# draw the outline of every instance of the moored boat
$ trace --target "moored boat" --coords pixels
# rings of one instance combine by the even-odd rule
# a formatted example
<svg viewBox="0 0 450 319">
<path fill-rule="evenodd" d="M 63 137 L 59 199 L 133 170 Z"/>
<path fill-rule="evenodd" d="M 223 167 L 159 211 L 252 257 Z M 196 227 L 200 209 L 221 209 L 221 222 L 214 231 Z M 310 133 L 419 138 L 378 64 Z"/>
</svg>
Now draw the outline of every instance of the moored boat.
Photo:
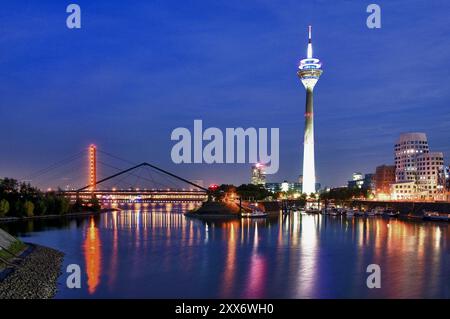
<svg viewBox="0 0 450 319">
<path fill-rule="evenodd" d="M 338 210 L 336 209 L 335 209 L 331 211 L 329 215 L 333 216 L 337 216 L 340 215 Z"/>
<path fill-rule="evenodd" d="M 249 212 L 242 212 L 241 215 L 242 217 L 251 218 L 264 218 L 268 216 L 268 214 L 258 209 L 253 209 Z"/>
<path fill-rule="evenodd" d="M 368 216 L 375 216 L 376 214 L 376 210 L 374 209 L 367 211 L 366 214 Z"/>
<path fill-rule="evenodd" d="M 355 215 L 358 216 L 364 216 L 364 211 L 360 210 L 355 210 Z"/>
<path fill-rule="evenodd" d="M 387 209 L 384 213 L 386 216 L 391 217 L 397 217 L 401 214 L 400 213 L 399 211 L 395 211 L 391 209 Z"/>
<path fill-rule="evenodd" d="M 335 207 L 333 206 L 329 207 L 327 207 L 322 210 L 321 213 L 325 215 L 337 216 L 341 214 L 341 211 Z"/>
<path fill-rule="evenodd" d="M 375 211 L 375 215 L 383 215 L 383 208 L 377 207 L 373 210 Z"/>
<path fill-rule="evenodd" d="M 346 210 L 346 216 L 349 217 L 353 217 L 355 215 L 355 211 L 353 209 L 350 209 Z"/>
<path fill-rule="evenodd" d="M 446 213 L 442 213 L 433 211 L 425 211 L 424 214 L 423 218 L 424 220 L 441 221 L 450 221 L 450 214 Z"/>
</svg>

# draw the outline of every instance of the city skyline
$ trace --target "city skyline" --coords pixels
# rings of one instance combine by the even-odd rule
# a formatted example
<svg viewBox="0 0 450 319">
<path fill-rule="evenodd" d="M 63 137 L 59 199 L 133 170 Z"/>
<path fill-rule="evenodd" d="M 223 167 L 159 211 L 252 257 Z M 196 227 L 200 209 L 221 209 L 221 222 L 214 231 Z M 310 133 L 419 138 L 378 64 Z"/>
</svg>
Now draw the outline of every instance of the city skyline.
<svg viewBox="0 0 450 319">
<path fill-rule="evenodd" d="M 376 3 L 352 1 L 298 0 L 134 1 L 77 0 L 64 3 L 52 0 L 3 2 L 0 18 L 0 299 L 145 300 L 148 309 L 174 317 L 219 317 L 223 315 L 261 317 L 289 317 L 310 300 L 343 300 L 450 299 L 450 115 L 449 111 L 449 0 L 380 0 Z"/>
<path fill-rule="evenodd" d="M 139 2 L 121 17 L 120 5 L 79 3 L 83 9 L 83 29 L 69 32 L 59 14 L 60 8 L 50 1 L 43 1 L 24 10 L 9 2 L 0 17 L 4 29 L 0 62 L 4 65 L 0 89 L 0 115 L 3 119 L 0 146 L 4 150 L 0 159 L 0 176 L 20 178 L 84 148 L 93 143 L 102 149 L 136 162 L 149 161 L 192 179 L 203 179 L 207 184 L 217 182 L 238 184 L 248 182 L 250 164 L 176 165 L 170 162 L 170 130 L 180 126 L 189 127 L 194 119 L 202 118 L 209 127 L 280 127 L 280 172 L 266 177 L 268 181 L 296 180 L 301 168 L 303 97 L 293 70 L 304 50 L 304 27 L 313 24 L 316 38 L 321 38 L 315 49 L 327 67 L 327 75 L 317 88 L 316 133 L 317 181 L 324 186 L 338 186 L 344 184 L 353 171 L 372 171 L 380 164 L 392 164 L 392 145 L 400 133 L 412 131 L 426 132 L 433 147 L 449 155 L 450 118 L 446 109 L 449 97 L 444 84 L 448 82 L 445 36 L 449 28 L 442 2 L 425 5 L 413 1 L 412 7 L 381 1 L 383 24 L 380 30 L 370 30 L 365 25 L 366 14 L 364 6 L 347 3 L 338 5 L 286 3 L 283 7 L 268 3 L 228 5 L 223 2 L 206 5 L 202 14 L 177 1 L 159 5 Z M 298 18 L 298 11 L 306 12 L 307 19 Z M 416 67 L 419 62 L 422 71 L 419 78 Z M 178 12 L 174 3 L 183 7 Z M 159 44 L 160 50 L 150 49 Z M 358 70 L 348 74 L 349 68 Z M 106 40 L 97 42 L 98 36 Z"/>
</svg>

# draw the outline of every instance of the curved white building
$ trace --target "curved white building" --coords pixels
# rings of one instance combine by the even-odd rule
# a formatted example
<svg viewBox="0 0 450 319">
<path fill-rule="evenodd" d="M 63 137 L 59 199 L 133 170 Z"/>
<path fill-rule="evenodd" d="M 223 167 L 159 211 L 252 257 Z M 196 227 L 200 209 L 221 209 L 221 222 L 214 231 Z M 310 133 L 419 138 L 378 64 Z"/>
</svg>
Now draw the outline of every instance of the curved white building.
<svg viewBox="0 0 450 319">
<path fill-rule="evenodd" d="M 395 167 L 396 183 L 391 185 L 391 195 L 392 199 L 401 200 L 413 200 L 417 199 L 424 200 L 442 200 L 445 196 L 445 187 L 446 181 L 444 167 L 444 157 L 442 152 L 430 152 L 427 137 L 425 133 L 403 133 L 395 145 Z"/>
<path fill-rule="evenodd" d="M 428 153 L 429 149 L 427 137 L 425 133 L 403 133 L 395 145 L 395 155 L 396 177 L 396 182 L 402 182 L 417 181 L 417 156 L 421 154 Z"/>
</svg>

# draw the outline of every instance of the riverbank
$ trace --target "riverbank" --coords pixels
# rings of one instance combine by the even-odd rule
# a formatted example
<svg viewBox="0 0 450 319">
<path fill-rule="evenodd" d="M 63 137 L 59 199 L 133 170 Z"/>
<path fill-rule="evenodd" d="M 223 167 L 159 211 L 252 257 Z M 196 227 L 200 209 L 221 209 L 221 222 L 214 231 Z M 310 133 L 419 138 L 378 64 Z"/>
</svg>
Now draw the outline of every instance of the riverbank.
<svg viewBox="0 0 450 319">
<path fill-rule="evenodd" d="M 365 210 L 369 210 L 373 209 L 377 207 L 389 207 L 395 211 L 400 212 L 400 217 L 403 218 L 419 219 L 423 219 L 424 215 L 424 211 L 433 211 L 443 213 L 450 213 L 450 203 L 446 202 L 427 202 L 395 201 L 379 201 L 359 200 L 355 200 L 351 202 L 351 206 L 364 208 Z"/>
<path fill-rule="evenodd" d="M 61 267 L 63 259 L 63 253 L 46 247 L 35 245 L 29 245 L 27 250 L 21 256 L 23 260 L 14 262 L 15 268 L 5 268 L 0 272 L 0 299 L 48 299 L 53 298 L 57 290 L 57 279 L 61 273 Z M 3 272 L 9 272 L 6 274 Z"/>
<path fill-rule="evenodd" d="M 88 216 L 93 216 L 112 211 L 119 211 L 119 209 L 109 208 L 107 209 L 101 209 L 100 211 L 94 212 L 80 212 L 64 214 L 62 215 L 58 214 L 44 215 L 40 216 L 24 217 L 1 217 L 0 220 L 0 224 L 3 223 L 22 221 L 30 220 L 43 219 L 50 219 L 67 217 Z"/>
<path fill-rule="evenodd" d="M 46 299 L 53 298 L 56 293 L 57 283 L 57 279 L 61 273 L 61 268 L 64 254 L 53 249 L 33 244 L 25 244 L 15 238 L 4 231 L 0 229 L 0 253 L 1 257 L 0 262 L 0 299 Z"/>
</svg>

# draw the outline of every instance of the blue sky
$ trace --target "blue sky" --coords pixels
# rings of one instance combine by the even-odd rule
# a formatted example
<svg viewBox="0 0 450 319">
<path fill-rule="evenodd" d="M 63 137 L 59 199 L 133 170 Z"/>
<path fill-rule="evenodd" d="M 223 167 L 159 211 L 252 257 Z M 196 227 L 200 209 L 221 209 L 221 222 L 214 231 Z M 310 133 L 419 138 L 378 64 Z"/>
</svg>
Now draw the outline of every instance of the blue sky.
<svg viewBox="0 0 450 319">
<path fill-rule="evenodd" d="M 316 163 L 318 180 L 324 185 L 338 186 L 345 183 L 353 171 L 372 172 L 377 165 L 393 163 L 393 144 L 402 131 L 426 131 L 432 149 L 444 152 L 447 164 L 450 147 L 449 85 L 450 81 L 449 2 L 442 0 L 375 1 L 382 8 L 382 28 L 374 30 L 366 27 L 368 1 L 237 1 L 233 0 L 197 1 L 42 1 L 2 0 L 0 20 L 0 176 L 21 177 L 81 150 L 92 142 L 104 150 L 136 162 L 148 161 L 192 179 L 202 179 L 206 182 L 242 183 L 249 181 L 249 164 L 229 165 L 173 164 L 170 157 L 172 130 L 177 127 L 192 128 L 194 119 L 202 119 L 205 127 L 280 127 L 280 170 L 269 181 L 295 180 L 301 169 L 305 92 L 296 76 L 297 63 L 305 54 L 307 24 L 313 24 L 314 52 L 324 62 L 324 72 L 315 91 Z M 66 29 L 66 6 L 70 3 L 80 4 L 82 11 L 82 30 Z"/>
</svg>

